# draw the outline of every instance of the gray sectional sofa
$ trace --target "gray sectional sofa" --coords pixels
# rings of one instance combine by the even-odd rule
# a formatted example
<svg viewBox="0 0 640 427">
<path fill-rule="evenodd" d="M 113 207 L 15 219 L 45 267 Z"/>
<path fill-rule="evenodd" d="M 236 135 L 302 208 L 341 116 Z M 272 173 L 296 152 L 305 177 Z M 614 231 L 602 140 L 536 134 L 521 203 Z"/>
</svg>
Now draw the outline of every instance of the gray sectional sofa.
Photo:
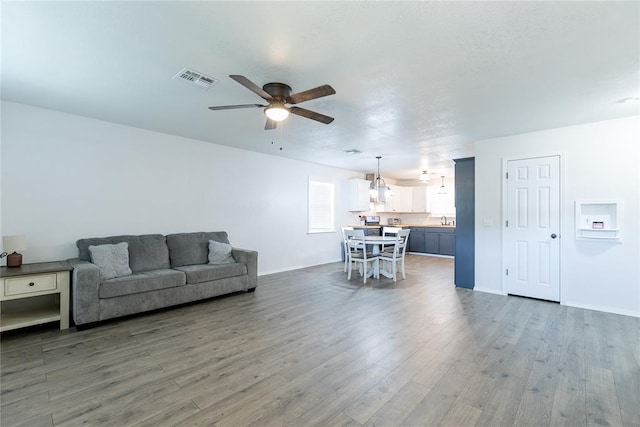
<svg viewBox="0 0 640 427">
<path fill-rule="evenodd" d="M 257 251 L 231 248 L 226 232 L 199 232 L 164 235 L 157 234 L 143 235 L 128 235 L 78 240 L 79 257 L 68 261 L 73 265 L 72 282 L 72 305 L 73 319 L 79 327 L 108 319 L 199 300 L 239 291 L 254 291 L 257 285 Z M 91 262 L 93 255 L 96 262 L 96 247 L 107 248 L 117 246 L 126 247 L 128 251 L 128 270 L 118 277 L 110 278 L 103 268 Z M 210 264 L 210 241 L 224 243 L 233 257 L 220 264 Z"/>
</svg>

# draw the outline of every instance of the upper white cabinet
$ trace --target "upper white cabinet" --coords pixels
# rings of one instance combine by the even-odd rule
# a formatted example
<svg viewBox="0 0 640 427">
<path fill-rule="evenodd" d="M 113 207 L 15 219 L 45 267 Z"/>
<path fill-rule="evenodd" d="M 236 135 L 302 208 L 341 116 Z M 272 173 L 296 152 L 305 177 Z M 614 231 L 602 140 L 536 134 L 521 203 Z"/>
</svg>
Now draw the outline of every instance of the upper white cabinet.
<svg viewBox="0 0 640 427">
<path fill-rule="evenodd" d="M 385 205 L 384 212 L 411 212 L 413 203 L 413 187 L 400 186 L 394 185 L 389 185 L 392 192 L 392 195 L 390 199 Z"/>
<path fill-rule="evenodd" d="M 382 196 L 380 196 L 378 201 L 374 203 L 376 213 L 389 212 L 393 212 L 394 200 L 396 194 L 394 190 L 395 186 L 389 185 L 391 192 L 384 196 L 384 201 L 381 202 Z"/>
<path fill-rule="evenodd" d="M 348 205 L 348 210 L 356 212 L 363 211 L 368 211 L 370 208 L 370 199 L 369 192 L 370 182 L 363 179 L 351 179 L 348 183 L 348 192 L 349 196 Z"/>
<path fill-rule="evenodd" d="M 428 199 L 427 192 L 428 186 L 418 186 L 416 187 L 412 187 L 412 208 L 411 212 L 424 213 L 428 212 L 428 208 L 427 199 Z"/>
<path fill-rule="evenodd" d="M 576 200 L 575 204 L 576 240 L 621 241 L 621 220 L 619 216 L 621 209 L 619 200 Z"/>
<path fill-rule="evenodd" d="M 376 204 L 376 212 L 415 213 L 425 213 L 429 212 L 428 207 L 428 191 L 426 186 L 413 187 L 393 185 L 389 185 L 392 195 L 388 197 L 385 203 Z"/>
</svg>

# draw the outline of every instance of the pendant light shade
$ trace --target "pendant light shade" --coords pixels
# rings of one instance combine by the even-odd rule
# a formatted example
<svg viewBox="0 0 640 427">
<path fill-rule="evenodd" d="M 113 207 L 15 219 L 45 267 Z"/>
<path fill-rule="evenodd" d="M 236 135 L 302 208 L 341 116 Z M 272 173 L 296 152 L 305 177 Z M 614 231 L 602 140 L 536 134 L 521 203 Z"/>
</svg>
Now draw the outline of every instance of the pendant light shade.
<svg viewBox="0 0 640 427">
<path fill-rule="evenodd" d="M 370 191 L 370 196 L 372 201 L 381 203 L 386 201 L 386 198 L 392 196 L 391 190 L 386 184 L 382 178 L 380 174 L 380 162 L 381 156 L 376 156 L 378 165 L 377 174 L 374 180 L 371 184 Z"/>
<path fill-rule="evenodd" d="M 447 194 L 447 190 L 446 190 L 444 182 L 445 178 L 445 176 L 441 176 L 442 183 L 441 186 L 438 191 L 438 194 Z"/>
<path fill-rule="evenodd" d="M 420 183 L 427 183 L 430 181 L 430 177 L 427 172 L 426 170 L 423 170 L 418 179 Z"/>
</svg>

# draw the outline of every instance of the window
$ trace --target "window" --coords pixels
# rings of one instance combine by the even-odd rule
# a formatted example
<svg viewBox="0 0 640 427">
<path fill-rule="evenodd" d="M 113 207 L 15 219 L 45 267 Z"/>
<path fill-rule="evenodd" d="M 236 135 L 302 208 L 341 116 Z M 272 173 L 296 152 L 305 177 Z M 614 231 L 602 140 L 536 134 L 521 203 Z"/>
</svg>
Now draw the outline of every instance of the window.
<svg viewBox="0 0 640 427">
<path fill-rule="evenodd" d="M 309 179 L 308 204 L 308 232 L 312 233 L 335 232 L 334 219 L 334 184 L 316 181 Z"/>
</svg>

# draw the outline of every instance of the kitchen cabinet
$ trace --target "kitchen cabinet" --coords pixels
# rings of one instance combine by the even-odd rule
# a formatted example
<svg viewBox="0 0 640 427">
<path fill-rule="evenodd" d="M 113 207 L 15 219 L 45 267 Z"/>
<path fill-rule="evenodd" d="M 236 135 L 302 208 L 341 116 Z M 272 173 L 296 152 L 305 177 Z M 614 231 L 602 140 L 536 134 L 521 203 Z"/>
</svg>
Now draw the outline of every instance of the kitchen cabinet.
<svg viewBox="0 0 640 427">
<path fill-rule="evenodd" d="M 455 252 L 455 241 L 456 229 L 452 227 L 412 227 L 407 250 L 411 252 L 453 256 Z"/>
<path fill-rule="evenodd" d="M 411 228 L 407 249 L 410 252 L 425 253 L 425 233 L 424 228 L 420 227 L 421 228 Z"/>
<path fill-rule="evenodd" d="M 427 192 L 428 186 L 419 186 L 417 187 L 412 187 L 412 207 L 411 212 L 424 212 L 424 213 L 428 212 L 428 199 Z"/>
<path fill-rule="evenodd" d="M 439 253 L 442 255 L 446 255 L 455 256 L 455 240 L 456 234 L 439 233 Z"/>
<path fill-rule="evenodd" d="M 456 219 L 455 250 L 454 282 L 457 287 L 461 287 L 473 289 L 475 272 L 474 268 L 475 260 L 475 167 L 475 158 L 468 158 L 454 159 L 455 165 L 455 189 Z"/>
<path fill-rule="evenodd" d="M 355 212 L 368 211 L 370 208 L 370 198 L 369 194 L 370 182 L 363 179 L 352 179 L 348 181 L 348 210 Z"/>
<path fill-rule="evenodd" d="M 395 185 L 389 185 L 392 195 L 388 197 L 385 203 L 376 204 L 376 212 L 417 213 L 425 213 L 429 212 L 428 207 L 428 187 L 424 186 L 416 187 L 399 186 Z M 452 207 L 449 211 L 455 211 Z"/>
<path fill-rule="evenodd" d="M 439 254 L 439 232 L 435 231 L 430 231 L 433 229 L 425 229 L 425 253 Z"/>
<path fill-rule="evenodd" d="M 374 204 L 376 213 L 392 212 L 392 202 L 393 196 L 386 196 L 386 201 L 384 202 L 377 202 Z"/>
<path fill-rule="evenodd" d="M 412 187 L 396 186 L 390 186 L 393 194 L 391 204 L 391 208 L 390 212 L 412 212 L 412 207 L 413 191 Z"/>
</svg>

